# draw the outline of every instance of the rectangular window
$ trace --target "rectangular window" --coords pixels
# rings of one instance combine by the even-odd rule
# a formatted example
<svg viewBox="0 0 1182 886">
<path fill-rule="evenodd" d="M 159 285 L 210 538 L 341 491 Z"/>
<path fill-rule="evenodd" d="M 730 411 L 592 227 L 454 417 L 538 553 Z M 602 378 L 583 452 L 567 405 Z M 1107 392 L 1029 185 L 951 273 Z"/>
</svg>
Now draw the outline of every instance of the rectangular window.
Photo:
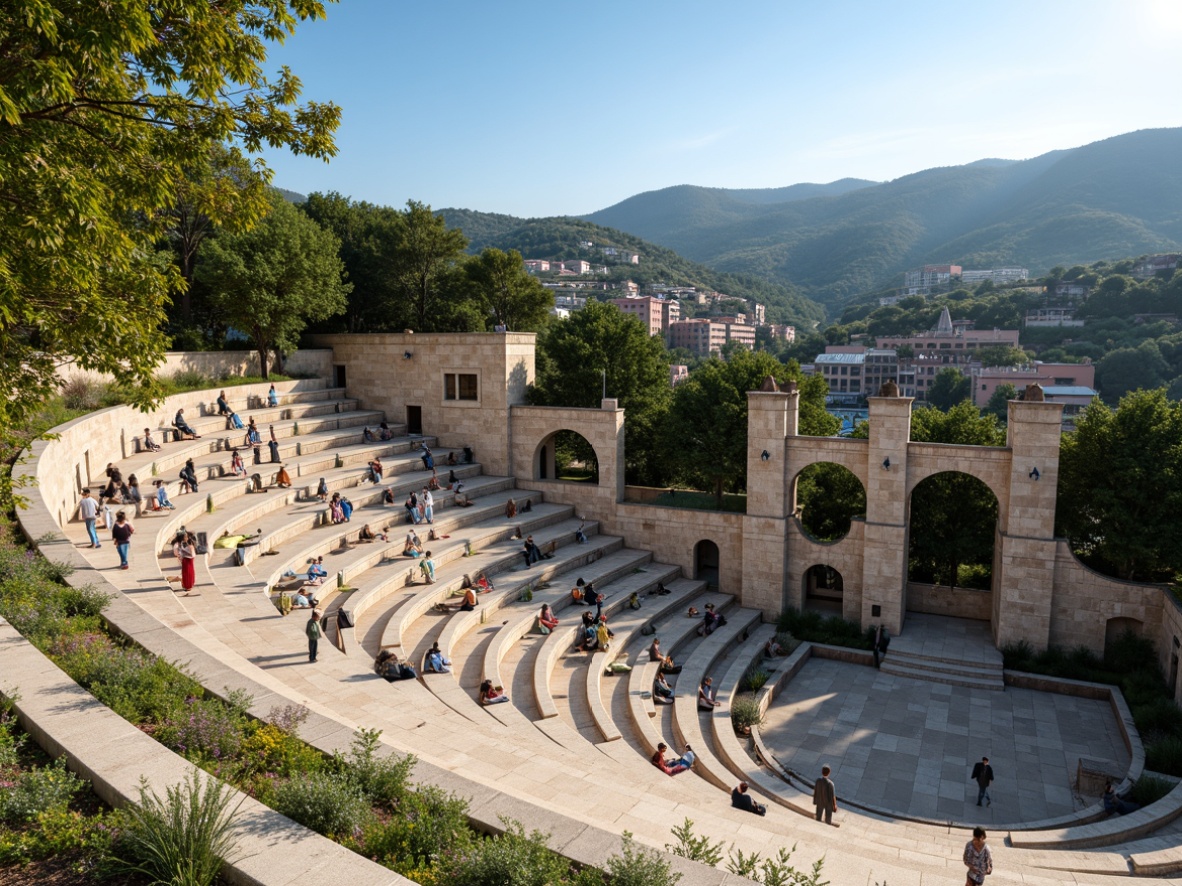
<svg viewBox="0 0 1182 886">
<path fill-rule="evenodd" d="M 444 373 L 444 400 L 478 401 L 478 383 L 476 374 Z"/>
</svg>

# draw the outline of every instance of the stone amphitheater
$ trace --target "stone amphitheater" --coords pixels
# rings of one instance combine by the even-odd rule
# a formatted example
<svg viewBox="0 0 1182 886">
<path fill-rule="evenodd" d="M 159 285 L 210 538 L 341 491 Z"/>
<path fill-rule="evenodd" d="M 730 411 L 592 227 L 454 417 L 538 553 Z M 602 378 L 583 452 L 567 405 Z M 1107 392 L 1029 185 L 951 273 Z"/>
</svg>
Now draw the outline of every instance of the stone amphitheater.
<svg viewBox="0 0 1182 886">
<path fill-rule="evenodd" d="M 273 464 L 256 466 L 269 490 L 256 494 L 230 473 L 228 448 L 240 442 L 213 407 L 217 389 L 174 396 L 148 416 L 123 406 L 99 411 L 57 428 L 55 439 L 36 443 L 21 468 L 32 481 L 20 525 L 48 557 L 75 567 L 70 582 L 98 584 L 115 594 L 106 615 L 113 629 L 148 650 L 183 664 L 214 695 L 246 691 L 257 717 L 291 703 L 309 709 L 300 736 L 324 752 L 347 749 L 357 728 L 379 729 L 389 749 L 418 757 L 415 779 L 470 798 L 473 826 L 496 833 L 507 817 L 549 833 L 552 848 L 579 863 L 595 865 L 619 848 L 622 831 L 660 851 L 687 817 L 701 833 L 747 852 L 793 847 L 798 868 L 824 857 L 824 877 L 835 884 L 961 883 L 961 851 L 975 823 L 989 828 L 997 884 L 1115 883 L 1130 876 L 1168 878 L 1182 869 L 1182 788 L 1129 816 L 1106 818 L 1100 805 L 1068 790 L 1080 756 L 1106 756 L 1131 784 L 1145 766 L 1141 744 L 1118 690 L 1003 672 L 997 647 L 1009 638 L 1103 646 L 1106 629 L 1134 626 L 1166 649 L 1182 632 L 1179 606 L 1159 588 L 1117 582 L 1086 572 L 1049 533 L 1044 511 L 1057 473 L 1058 406 L 1012 403 L 1010 445 L 994 452 L 908 443 L 903 427 L 910 401 L 873 398 L 870 441 L 797 438 L 794 392 L 752 392 L 748 514 L 685 511 L 631 501 L 623 479 L 623 412 L 609 399 L 598 410 L 550 409 L 523 405 L 534 367 L 532 334 L 324 336 L 310 358 L 318 377 L 278 383 L 279 406 L 266 406 L 266 384 L 229 388 L 233 408 L 275 429 L 292 489 L 275 489 Z M 156 785 L 178 781 L 189 765 L 104 709 L 5 625 L 0 627 L 1 691 L 16 696 L 22 720 L 44 746 L 63 753 L 110 803 L 133 797 L 141 776 Z M 897 548 L 906 527 L 906 497 L 925 473 L 953 469 L 974 473 L 999 494 L 999 539 L 995 591 L 966 601 L 908 585 Z M 736 738 L 727 707 L 744 674 L 761 656 L 782 606 L 808 603 L 807 571 L 815 563 L 837 564 L 846 580 L 836 607 L 862 624 L 882 622 L 898 633 L 883 671 L 874 671 L 868 653 L 810 644 L 768 664 L 768 722 L 751 742 Z M 248 801 L 239 827 L 249 853 L 228 872 L 234 883 L 409 883 Z M 109 461 L 138 476 L 172 478 L 191 457 L 201 478 L 200 493 L 173 497 L 177 509 L 138 515 L 130 569 L 121 571 L 111 545 L 92 551 L 75 511 L 80 488 L 98 486 Z M 800 532 L 792 484 L 801 467 L 816 460 L 845 464 L 868 488 L 868 513 L 839 544 L 819 546 Z M 426 442 L 439 460 L 470 446 L 476 459 L 455 469 L 473 505 L 459 509 L 448 490 L 435 495 L 435 584 L 415 583 L 415 561 L 401 557 L 405 496 L 427 483 L 418 447 Z M 320 589 L 330 641 L 309 664 L 301 614 L 283 617 L 272 598 L 277 582 L 322 555 L 331 579 Z M 615 637 L 611 653 L 576 653 L 569 589 L 577 576 L 603 590 Z M 182 525 L 212 541 L 226 534 L 259 535 L 258 544 L 234 551 L 212 547 L 198 562 L 195 594 L 175 593 L 171 538 Z M 555 480 L 553 433 L 574 429 L 596 449 L 598 486 Z M 390 684 L 372 674 L 372 658 L 386 647 L 417 663 L 436 641 L 454 664 L 451 672 Z M 682 665 L 674 705 L 652 705 L 647 625 Z M 813 820 L 809 785 L 821 761 L 833 764 L 840 804 L 832 827 Z M 984 745 L 1000 769 L 993 806 L 977 814 L 966 773 Z M 146 425 L 165 432 L 180 407 L 202 438 L 139 452 L 138 437 Z M 671 780 L 647 762 L 659 740 L 698 751 L 694 770 Z M 442 613 L 435 608 L 481 570 L 496 583 L 474 612 Z M 750 882 L 726 872 L 671 857 L 686 886 Z M 315 492 L 321 479 L 354 502 L 352 522 L 333 526 Z M 742 778 L 770 809 L 764 818 L 730 808 L 728 791 Z M 728 624 L 702 639 L 685 610 L 711 603 L 726 613 Z M 526 570 L 513 534 L 518 527 L 554 555 Z M 505 687 L 512 703 L 481 708 L 475 691 L 485 677 Z M 711 674 L 723 705 L 711 713 L 697 710 L 696 685 Z M 550 602 L 562 624 L 547 637 L 532 631 L 540 603 Z M 390 528 L 391 543 L 357 543 L 362 525 Z M 395 437 L 366 443 L 361 430 L 386 420 Z M 382 487 L 366 482 L 366 465 L 378 455 L 386 467 Z M 631 672 L 608 677 L 605 666 L 620 657 L 635 665 Z M 506 520 L 507 499 L 532 508 Z M 623 607 L 633 591 L 644 601 L 639 612 Z M 1032 458 L 1043 480 L 1030 486 Z M 649 596 L 659 582 L 672 593 Z"/>
</svg>

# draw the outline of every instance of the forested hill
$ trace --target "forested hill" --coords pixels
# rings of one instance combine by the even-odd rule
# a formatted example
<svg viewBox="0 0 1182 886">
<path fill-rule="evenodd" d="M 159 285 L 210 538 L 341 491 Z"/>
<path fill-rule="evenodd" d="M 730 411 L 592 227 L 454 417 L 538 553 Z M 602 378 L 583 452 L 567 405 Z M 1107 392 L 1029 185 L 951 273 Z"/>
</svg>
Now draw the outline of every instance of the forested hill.
<svg viewBox="0 0 1182 886">
<path fill-rule="evenodd" d="M 476 252 L 486 247 L 518 250 L 525 258 L 553 260 L 584 259 L 594 265 L 608 265 L 608 280 L 619 281 L 629 279 L 641 285 L 656 282 L 713 290 L 768 305 L 768 321 L 789 323 L 806 328 L 824 319 L 825 310 L 789 284 L 760 278 L 754 275 L 721 272 L 691 261 L 671 250 L 646 241 L 636 236 L 572 217 L 557 217 L 530 219 L 458 209 L 438 210 L 450 227 L 459 227 L 470 240 L 469 251 Z M 640 264 L 610 264 L 600 247 L 617 247 L 620 251 L 640 254 Z M 580 241 L 591 241 L 591 249 L 581 248 Z"/>
<path fill-rule="evenodd" d="M 930 169 L 881 184 L 860 182 L 842 192 L 796 199 L 806 193 L 779 188 L 761 193 L 681 186 L 639 195 L 586 217 L 591 221 L 634 233 L 719 270 L 752 274 L 791 284 L 829 307 L 841 305 L 852 295 L 898 282 L 904 269 L 927 263 L 951 263 L 974 268 L 1021 265 L 1038 275 L 1053 267 L 1180 248 L 1182 239 L 1182 128 L 1140 131 L 1023 161 L 986 160 L 956 167 Z"/>
</svg>

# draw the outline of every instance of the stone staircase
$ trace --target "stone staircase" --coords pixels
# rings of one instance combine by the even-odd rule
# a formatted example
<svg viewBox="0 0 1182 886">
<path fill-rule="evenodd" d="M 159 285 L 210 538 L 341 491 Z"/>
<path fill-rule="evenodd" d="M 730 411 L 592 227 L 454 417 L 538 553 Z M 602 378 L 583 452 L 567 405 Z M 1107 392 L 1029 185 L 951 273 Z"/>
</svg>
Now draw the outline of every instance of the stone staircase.
<svg viewBox="0 0 1182 886">
<path fill-rule="evenodd" d="M 965 619 L 939 619 L 939 630 L 926 629 L 934 621 L 932 617 L 917 613 L 908 613 L 902 633 L 891 640 L 887 655 L 882 659 L 881 670 L 885 674 L 968 688 L 1004 691 L 1003 660 L 1000 651 L 995 648 L 987 628 L 979 622 Z"/>
</svg>

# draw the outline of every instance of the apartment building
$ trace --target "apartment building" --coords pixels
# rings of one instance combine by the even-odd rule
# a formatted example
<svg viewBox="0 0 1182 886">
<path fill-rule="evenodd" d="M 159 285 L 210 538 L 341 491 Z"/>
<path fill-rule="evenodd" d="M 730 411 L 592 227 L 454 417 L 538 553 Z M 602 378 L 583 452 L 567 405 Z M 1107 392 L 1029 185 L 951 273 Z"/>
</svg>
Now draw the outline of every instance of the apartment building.
<svg viewBox="0 0 1182 886">
<path fill-rule="evenodd" d="M 627 297 L 610 299 L 610 303 L 615 305 L 625 313 L 638 318 L 646 327 L 651 335 L 664 335 L 668 333 L 671 325 L 680 320 L 680 303 L 672 299 L 633 295 Z"/>
</svg>

